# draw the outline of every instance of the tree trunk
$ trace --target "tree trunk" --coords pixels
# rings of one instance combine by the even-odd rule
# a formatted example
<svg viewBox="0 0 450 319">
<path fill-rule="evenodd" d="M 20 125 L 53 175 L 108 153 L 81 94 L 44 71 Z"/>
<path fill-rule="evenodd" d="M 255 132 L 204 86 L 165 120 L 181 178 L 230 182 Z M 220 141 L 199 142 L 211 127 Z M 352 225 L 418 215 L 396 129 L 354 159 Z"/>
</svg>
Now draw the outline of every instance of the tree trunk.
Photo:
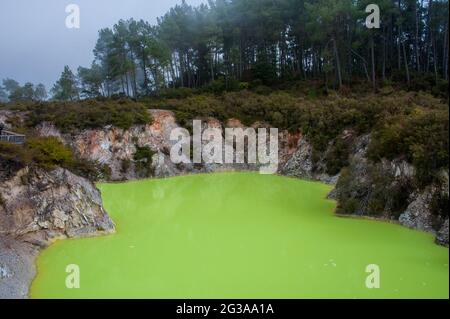
<svg viewBox="0 0 450 319">
<path fill-rule="evenodd" d="M 417 6 L 417 2 L 418 1 L 414 0 L 415 21 L 415 59 L 417 72 L 420 72 L 420 67 L 419 48 L 419 20 Z"/>
<path fill-rule="evenodd" d="M 408 63 L 406 51 L 405 44 L 403 40 L 402 44 L 404 60 L 405 69 L 406 73 L 407 83 L 409 87 L 410 85 L 410 76 Z"/>
<path fill-rule="evenodd" d="M 426 44 L 427 50 L 426 48 L 427 55 L 426 68 L 426 72 L 429 72 L 430 63 L 431 57 L 432 37 L 431 18 L 432 8 L 433 2 L 434 1 L 430 0 L 428 6 L 428 11 L 427 24 L 428 28 L 427 37 L 427 46 Z"/>
<path fill-rule="evenodd" d="M 340 63 L 339 56 L 337 48 L 337 45 L 335 39 L 333 39 L 333 47 L 335 58 L 336 67 L 337 71 L 338 83 L 340 89 L 342 86 L 342 79 Z"/>
<path fill-rule="evenodd" d="M 443 64 L 443 76 L 445 80 L 448 80 L 448 60 L 449 48 L 448 29 L 448 22 L 447 22 L 445 30 L 444 38 Z"/>
<path fill-rule="evenodd" d="M 401 49 L 402 35 L 401 28 L 398 28 L 398 40 L 397 44 L 398 62 L 398 70 L 400 70 L 402 69 L 401 58 Z M 398 8 L 400 14 L 401 12 L 401 0 L 399 0 L 398 3 Z"/>
<path fill-rule="evenodd" d="M 436 41 L 437 40 L 433 39 L 433 35 L 432 33 L 432 37 L 433 55 L 433 63 L 434 69 L 435 81 L 436 85 L 438 81 L 438 59 L 436 47 Z"/>
<path fill-rule="evenodd" d="M 144 76 L 144 81 L 143 85 L 146 92 L 147 94 L 148 92 L 148 87 L 149 83 L 147 73 L 146 59 L 147 59 L 145 52 L 145 48 L 143 46 L 142 48 L 142 64 Z"/>
<path fill-rule="evenodd" d="M 384 84 L 386 72 L 386 59 L 387 53 L 385 32 L 385 28 L 383 28 L 383 48 L 383 52 L 382 69 L 382 80 Z"/>
<path fill-rule="evenodd" d="M 376 72 L 375 60 L 374 43 L 373 35 L 372 34 L 371 41 L 371 52 L 372 76 L 372 84 L 374 91 L 376 88 L 376 76 L 375 72 Z"/>
<path fill-rule="evenodd" d="M 370 84 L 371 80 L 368 72 L 367 64 L 366 60 L 360 55 L 352 49 L 351 48 L 351 52 L 352 52 L 359 58 L 360 58 L 363 64 L 364 72 L 368 83 L 369 82 Z"/>
</svg>

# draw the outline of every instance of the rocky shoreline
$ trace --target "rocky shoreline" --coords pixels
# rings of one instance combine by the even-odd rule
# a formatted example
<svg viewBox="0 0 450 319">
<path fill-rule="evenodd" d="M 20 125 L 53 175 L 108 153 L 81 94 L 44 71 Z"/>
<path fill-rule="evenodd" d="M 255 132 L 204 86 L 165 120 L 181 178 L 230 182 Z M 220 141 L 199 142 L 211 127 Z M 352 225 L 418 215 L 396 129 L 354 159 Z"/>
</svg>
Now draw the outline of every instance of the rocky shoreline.
<svg viewBox="0 0 450 319">
<path fill-rule="evenodd" d="M 46 247 L 55 239 L 103 235 L 114 232 L 114 225 L 103 207 L 100 193 L 91 182 L 64 169 L 58 168 L 49 172 L 40 169 L 24 168 L 8 179 L 0 182 L 0 298 L 27 298 L 29 286 L 36 273 L 34 262 L 40 250 Z M 248 171 L 258 170 L 257 165 L 223 165 L 213 164 L 191 165 L 175 165 L 169 160 L 168 152 L 173 144 L 170 140 L 170 131 L 178 126 L 173 112 L 162 110 L 151 110 L 152 122 L 146 125 L 135 126 L 127 130 L 110 127 L 82 131 L 75 135 L 64 135 L 50 123 L 42 123 L 37 129 L 40 135 L 56 137 L 72 148 L 79 157 L 108 166 L 111 172 L 109 181 L 128 181 L 147 177 L 158 178 L 199 173 L 208 173 L 233 170 Z M 279 135 L 279 175 L 320 181 L 337 186 L 328 197 L 340 201 L 343 197 L 352 199 L 356 204 L 354 208 L 355 216 L 367 216 L 375 194 L 371 172 L 374 168 L 367 158 L 367 150 L 371 135 L 357 136 L 351 131 L 344 131 L 340 137 L 350 148 L 349 165 L 345 172 L 333 176 L 327 175 L 326 165 L 327 151 L 316 159 L 313 148 L 300 133 L 293 134 L 283 130 Z M 407 207 L 397 218 L 388 213 L 393 207 L 385 206 L 386 214 L 374 218 L 394 221 L 411 228 L 423 230 L 436 234 L 438 244 L 448 246 L 448 218 L 443 221 L 432 214 L 431 200 L 435 194 L 441 193 L 448 197 L 448 171 L 442 173 L 444 181 L 439 189 L 431 185 L 424 190 L 411 192 Z M 381 174 L 392 177 L 386 187 L 397 187 L 414 176 L 414 167 L 400 159 L 393 161 L 384 161 L 375 167 Z M 151 159 L 151 176 L 142 176 L 133 157 L 138 147 L 149 147 L 154 153 Z M 215 127 L 244 127 L 239 120 L 231 119 L 224 123 L 210 118 L 205 120 L 204 128 Z M 0 118 L 17 117 L 17 113 L 1 111 Z M 255 123 L 253 127 L 263 127 L 264 123 Z"/>
<path fill-rule="evenodd" d="M 39 248 L 38 248 L 32 244 L 20 241 L 13 238 L 0 236 L 0 299 L 23 299 L 28 298 L 28 294 L 31 283 L 36 274 L 35 260 L 39 253 Z"/>
<path fill-rule="evenodd" d="M 0 195 L 2 199 L 0 210 L 0 298 L 27 298 L 30 284 L 35 275 L 35 268 L 34 261 L 40 250 L 47 247 L 57 239 L 86 237 L 114 233 L 115 227 L 107 212 L 103 209 L 101 195 L 99 191 L 91 182 L 64 169 L 58 168 L 51 171 L 47 171 L 27 167 L 17 172 L 14 176 L 0 184 Z"/>
</svg>

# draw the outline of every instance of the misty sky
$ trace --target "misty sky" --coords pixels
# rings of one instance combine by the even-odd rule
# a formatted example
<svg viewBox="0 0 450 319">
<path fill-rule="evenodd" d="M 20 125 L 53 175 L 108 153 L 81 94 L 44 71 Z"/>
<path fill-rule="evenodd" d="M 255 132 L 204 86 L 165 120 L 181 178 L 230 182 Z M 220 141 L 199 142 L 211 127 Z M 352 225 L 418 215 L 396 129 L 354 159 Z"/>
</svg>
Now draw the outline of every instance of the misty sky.
<svg viewBox="0 0 450 319">
<path fill-rule="evenodd" d="M 0 0 L 0 80 L 8 77 L 16 80 L 22 84 L 28 81 L 36 84 L 43 83 L 49 90 L 62 72 L 64 65 L 69 65 L 75 73 L 78 66 L 90 66 L 93 59 L 93 51 L 97 38 L 98 30 L 105 27 L 112 27 L 118 20 L 131 18 L 142 19 L 156 24 L 156 18 L 165 14 L 169 8 L 181 2 L 181 0 Z M 80 9 L 81 22 L 80 29 L 67 29 L 65 25 L 66 16 L 65 7 L 71 3 L 79 5 Z M 207 0 L 187 0 L 188 4 L 197 5 Z"/>
</svg>

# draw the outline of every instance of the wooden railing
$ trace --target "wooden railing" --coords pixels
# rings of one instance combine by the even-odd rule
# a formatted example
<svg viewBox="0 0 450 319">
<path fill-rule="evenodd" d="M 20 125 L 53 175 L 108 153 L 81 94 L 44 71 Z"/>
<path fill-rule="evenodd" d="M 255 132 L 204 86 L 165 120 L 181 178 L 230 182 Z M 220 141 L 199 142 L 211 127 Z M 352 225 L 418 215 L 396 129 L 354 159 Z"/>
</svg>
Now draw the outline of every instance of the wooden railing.
<svg viewBox="0 0 450 319">
<path fill-rule="evenodd" d="M 2 130 L 0 134 L 0 141 L 2 141 L 11 143 L 16 144 L 24 144 L 26 139 L 25 135 L 17 134 L 16 133 L 4 130 Z"/>
</svg>

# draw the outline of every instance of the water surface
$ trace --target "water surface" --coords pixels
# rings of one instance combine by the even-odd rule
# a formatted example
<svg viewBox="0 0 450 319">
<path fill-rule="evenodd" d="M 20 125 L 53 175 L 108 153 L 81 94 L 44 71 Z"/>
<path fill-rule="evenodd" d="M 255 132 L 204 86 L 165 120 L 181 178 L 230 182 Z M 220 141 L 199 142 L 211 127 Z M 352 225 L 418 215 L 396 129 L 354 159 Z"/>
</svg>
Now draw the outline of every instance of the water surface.
<svg viewBox="0 0 450 319">
<path fill-rule="evenodd" d="M 117 184 L 100 184 L 104 204 L 117 226 L 117 234 L 106 237 L 60 241 L 44 251 L 38 259 L 38 275 L 32 286 L 31 296 L 35 298 L 316 298 L 449 298 L 448 249 L 434 245 L 432 235 L 381 222 L 334 217 L 335 202 L 324 199 L 331 188 L 323 184 L 276 176 L 267 176 L 249 173 L 226 173 L 208 175 L 185 176 L 162 180 L 150 180 Z M 69 263 L 80 266 L 81 289 L 66 289 L 66 267 Z M 368 264 L 377 264 L 381 271 L 381 289 L 368 289 L 365 284 L 368 275 L 365 271 Z"/>
</svg>

